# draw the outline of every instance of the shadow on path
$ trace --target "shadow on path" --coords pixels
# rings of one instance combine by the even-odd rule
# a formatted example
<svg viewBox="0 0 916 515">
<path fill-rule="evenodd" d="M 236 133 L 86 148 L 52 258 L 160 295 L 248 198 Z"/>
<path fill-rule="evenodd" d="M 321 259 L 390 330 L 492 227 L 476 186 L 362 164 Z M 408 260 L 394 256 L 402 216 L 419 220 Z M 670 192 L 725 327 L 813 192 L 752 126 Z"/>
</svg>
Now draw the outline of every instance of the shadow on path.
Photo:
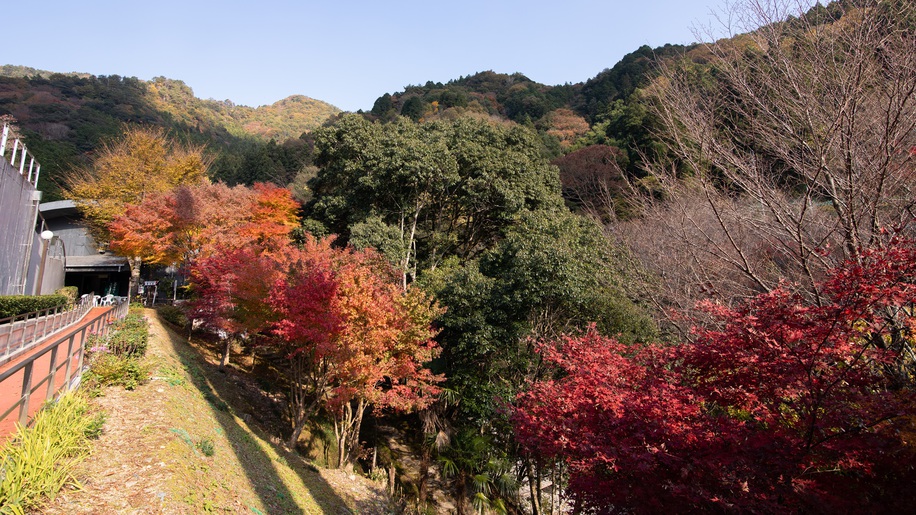
<svg viewBox="0 0 916 515">
<path fill-rule="evenodd" d="M 245 428 L 233 414 L 236 407 L 231 404 L 232 392 L 238 385 L 230 383 L 228 376 L 215 365 L 202 358 L 197 350 L 190 345 L 170 327 L 159 320 L 154 310 L 147 310 L 147 316 L 160 324 L 168 336 L 169 344 L 187 371 L 195 387 L 209 403 L 213 414 L 225 433 L 254 490 L 271 514 L 309 513 L 296 503 L 296 498 L 277 471 L 275 460 L 254 442 L 251 433 L 255 433 L 265 442 L 269 442 L 280 457 L 296 472 L 323 513 L 334 514 L 349 514 L 354 513 L 345 502 L 320 474 L 304 462 L 298 455 L 283 448 L 252 424 Z M 359 513 L 372 513 L 359 507 Z M 245 418 L 243 412 L 238 417 Z"/>
</svg>

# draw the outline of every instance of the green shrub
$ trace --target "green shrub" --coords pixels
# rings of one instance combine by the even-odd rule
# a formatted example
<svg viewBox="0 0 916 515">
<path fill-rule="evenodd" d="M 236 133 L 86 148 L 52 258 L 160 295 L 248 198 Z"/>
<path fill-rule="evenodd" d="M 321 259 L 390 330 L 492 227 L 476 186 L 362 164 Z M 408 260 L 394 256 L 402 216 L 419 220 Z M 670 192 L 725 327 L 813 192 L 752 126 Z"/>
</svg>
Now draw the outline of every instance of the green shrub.
<svg viewBox="0 0 916 515">
<path fill-rule="evenodd" d="M 104 352 L 91 357 L 88 371 L 84 374 L 83 379 L 87 388 L 92 389 L 97 387 L 116 386 L 121 386 L 128 390 L 133 390 L 148 381 L 150 373 L 150 366 L 137 358 Z"/>
<path fill-rule="evenodd" d="M 20 295 L 0 296 L 0 319 L 51 308 L 67 304 L 68 298 L 64 295 L 53 294 L 49 295 L 32 296 L 24 295 Z"/>
<path fill-rule="evenodd" d="M 68 306 L 72 306 L 76 304 L 78 296 L 78 288 L 75 286 L 66 286 L 55 291 L 55 295 L 62 295 L 66 297 Z"/>
<path fill-rule="evenodd" d="M 204 438 L 197 443 L 196 446 L 201 452 L 204 456 L 211 457 L 215 454 L 215 448 L 212 439 L 208 438 Z"/>
<path fill-rule="evenodd" d="M 101 337 L 92 334 L 87 341 L 87 362 L 90 370 L 84 375 L 83 380 L 90 391 L 97 391 L 100 387 L 113 386 L 122 386 L 129 391 L 148 381 L 150 373 L 150 365 L 141 360 L 147 352 L 149 333 L 148 323 L 139 310 L 132 308 L 124 319 L 115 322 L 107 336 Z"/>
<path fill-rule="evenodd" d="M 125 318 L 114 323 L 107 338 L 107 348 L 108 352 L 121 356 L 130 357 L 143 357 L 146 353 L 149 335 L 148 328 L 148 323 L 145 318 L 134 313 L 129 313 Z"/>
<path fill-rule="evenodd" d="M 80 392 L 72 392 L 62 396 L 56 403 L 50 403 L 35 416 L 31 427 L 18 426 L 16 435 L 0 450 L 0 514 L 12 514 L 38 511 L 47 498 L 52 498 L 66 485 L 79 486 L 73 474 L 75 466 L 90 453 L 89 439 L 100 434 L 105 415 L 90 413 L 88 401 Z"/>
<path fill-rule="evenodd" d="M 187 328 L 188 320 L 183 310 L 177 306 L 169 305 L 164 305 L 156 308 L 160 318 L 177 327 L 182 328 Z"/>
</svg>

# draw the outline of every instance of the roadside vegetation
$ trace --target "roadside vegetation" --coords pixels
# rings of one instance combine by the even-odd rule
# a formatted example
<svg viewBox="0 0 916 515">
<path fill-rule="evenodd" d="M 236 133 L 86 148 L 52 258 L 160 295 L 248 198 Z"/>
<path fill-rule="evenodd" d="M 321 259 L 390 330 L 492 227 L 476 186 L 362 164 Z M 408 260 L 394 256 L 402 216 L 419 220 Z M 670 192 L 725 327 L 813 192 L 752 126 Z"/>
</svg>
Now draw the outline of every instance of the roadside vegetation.
<svg viewBox="0 0 916 515">
<path fill-rule="evenodd" d="M 105 413 L 93 408 L 85 392 L 76 391 L 65 394 L 56 401 L 45 406 L 34 418 L 29 427 L 19 426 L 15 435 L 0 450 L 0 514 L 20 514 L 38 509 L 65 487 L 80 487 L 77 473 L 78 465 L 91 454 L 91 440 L 99 438 L 106 418 Z"/>
<path fill-rule="evenodd" d="M 273 402 L 242 369 L 219 367 L 221 348 L 218 342 L 195 335 L 190 343 L 186 333 L 167 327 L 153 310 L 145 310 L 151 333 L 146 360 L 150 379 L 131 391 L 119 386 L 99 387 L 91 404 L 110 414 L 100 437 L 93 447 L 92 458 L 81 463 L 74 474 L 82 483 L 82 488 L 65 488 L 41 512 L 50 514 L 122 513 L 139 507 L 161 513 L 192 513 L 231 512 L 261 514 L 280 513 L 384 514 L 389 512 L 384 486 L 345 472 L 323 469 L 321 465 L 335 454 L 323 448 L 319 437 L 313 452 L 303 456 L 286 448 L 276 436 L 276 426 L 269 416 Z M 239 363 L 250 364 L 246 357 L 239 357 Z"/>
<path fill-rule="evenodd" d="M 86 358 L 89 368 L 83 377 L 84 388 L 97 393 L 101 387 L 114 386 L 121 386 L 128 390 L 133 390 L 149 380 L 150 366 L 145 358 L 149 339 L 148 323 L 142 314 L 142 308 L 132 307 L 125 318 L 114 323 L 109 334 L 104 337 L 90 336 L 86 345 Z"/>
<path fill-rule="evenodd" d="M 47 404 L 34 418 L 28 427 L 19 426 L 16 433 L 0 452 L 0 513 L 20 513 L 38 508 L 51 499 L 64 487 L 80 487 L 76 474 L 79 463 L 91 453 L 90 440 L 100 437 L 107 414 L 91 404 L 90 399 L 102 394 L 101 387 L 118 386 L 131 390 L 148 381 L 150 368 L 145 356 L 149 337 L 148 324 L 139 309 L 132 308 L 124 319 L 116 321 L 107 336 L 90 335 L 86 347 L 86 361 L 89 369 L 83 373 L 81 389 L 64 393 L 60 398 Z"/>
</svg>

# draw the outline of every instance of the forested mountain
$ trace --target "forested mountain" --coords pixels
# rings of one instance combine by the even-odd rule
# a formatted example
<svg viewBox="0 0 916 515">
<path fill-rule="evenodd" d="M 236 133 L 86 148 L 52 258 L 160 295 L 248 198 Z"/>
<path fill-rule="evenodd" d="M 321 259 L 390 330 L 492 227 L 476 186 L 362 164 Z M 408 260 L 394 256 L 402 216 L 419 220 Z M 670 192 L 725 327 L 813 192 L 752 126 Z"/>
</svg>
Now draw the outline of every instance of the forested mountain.
<svg viewBox="0 0 916 515">
<path fill-rule="evenodd" d="M 231 183 L 249 182 L 257 177 L 287 185 L 304 164 L 303 144 L 298 138 L 340 111 L 329 104 L 298 95 L 258 108 L 234 105 L 231 101 L 199 100 L 184 82 L 159 77 L 148 82 L 129 77 L 55 73 L 26 67 L 6 65 L 0 68 L 0 115 L 11 115 L 21 129 L 29 148 L 44 166 L 41 180 L 46 200 L 57 198 L 60 178 L 67 170 L 85 163 L 86 157 L 104 141 L 121 133 L 124 124 L 144 124 L 165 127 L 175 137 L 206 146 L 214 162 L 212 175 Z"/>
<path fill-rule="evenodd" d="M 23 66 L 0 66 L 0 115 L 11 115 L 20 126 L 31 150 L 45 166 L 41 180 L 46 199 L 58 198 L 62 173 L 86 162 L 86 158 L 102 142 L 120 133 L 124 123 L 140 123 L 165 127 L 177 138 L 207 146 L 213 162 L 212 177 L 234 184 L 266 180 L 286 186 L 294 182 L 297 175 L 310 165 L 311 141 L 300 137 L 340 112 L 333 106 L 298 94 L 260 108 L 235 105 L 229 100 L 200 100 L 183 81 L 157 77 L 148 82 L 129 77 L 52 72 Z M 631 176 L 640 176 L 637 155 L 659 147 L 651 133 L 654 123 L 642 105 L 636 89 L 649 83 L 657 72 L 656 59 L 671 57 L 686 49 L 667 44 L 654 50 L 644 45 L 585 83 L 552 86 L 537 83 L 518 73 L 509 75 L 486 70 L 442 84 L 431 82 L 380 96 L 366 116 L 389 121 L 400 115 L 415 121 L 475 115 L 510 120 L 537 130 L 548 153 L 555 158 L 595 143 L 621 148 L 615 159 Z"/>
<path fill-rule="evenodd" d="M 403 92 L 387 93 L 377 99 L 371 111 L 372 115 L 386 119 L 397 114 L 416 120 L 443 115 L 474 112 L 503 117 L 518 122 L 549 126 L 546 116 L 559 109 L 571 110 L 592 124 L 614 101 L 628 99 L 637 88 L 646 86 L 657 73 L 657 60 L 673 58 L 693 48 L 670 44 L 654 49 L 644 46 L 626 55 L 611 68 L 606 69 L 584 83 L 551 86 L 534 82 L 521 73 L 505 74 L 492 71 L 484 71 L 443 83 L 428 82 L 424 85 L 407 86 Z"/>
</svg>

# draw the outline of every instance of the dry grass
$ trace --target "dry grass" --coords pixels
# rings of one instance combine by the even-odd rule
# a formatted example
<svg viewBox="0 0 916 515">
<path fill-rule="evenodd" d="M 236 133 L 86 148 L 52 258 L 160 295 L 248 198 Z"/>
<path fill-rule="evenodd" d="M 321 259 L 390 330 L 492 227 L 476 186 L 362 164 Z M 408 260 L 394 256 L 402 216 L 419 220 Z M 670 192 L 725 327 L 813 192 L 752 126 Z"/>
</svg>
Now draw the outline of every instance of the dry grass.
<svg viewBox="0 0 916 515">
<path fill-rule="evenodd" d="M 278 444 L 279 438 L 264 433 L 253 421 L 252 406 L 238 405 L 232 375 L 219 372 L 176 334 L 162 326 L 150 309 L 146 313 L 151 319 L 150 357 L 154 379 L 132 392 L 111 387 L 96 402 L 110 414 L 93 454 L 78 470 L 83 489 L 64 491 L 44 512 L 68 515 L 82 513 L 105 514 L 176 514 L 217 512 L 266 514 L 325 513 L 388 513 L 388 503 L 382 485 L 343 472 L 318 469 Z"/>
</svg>

